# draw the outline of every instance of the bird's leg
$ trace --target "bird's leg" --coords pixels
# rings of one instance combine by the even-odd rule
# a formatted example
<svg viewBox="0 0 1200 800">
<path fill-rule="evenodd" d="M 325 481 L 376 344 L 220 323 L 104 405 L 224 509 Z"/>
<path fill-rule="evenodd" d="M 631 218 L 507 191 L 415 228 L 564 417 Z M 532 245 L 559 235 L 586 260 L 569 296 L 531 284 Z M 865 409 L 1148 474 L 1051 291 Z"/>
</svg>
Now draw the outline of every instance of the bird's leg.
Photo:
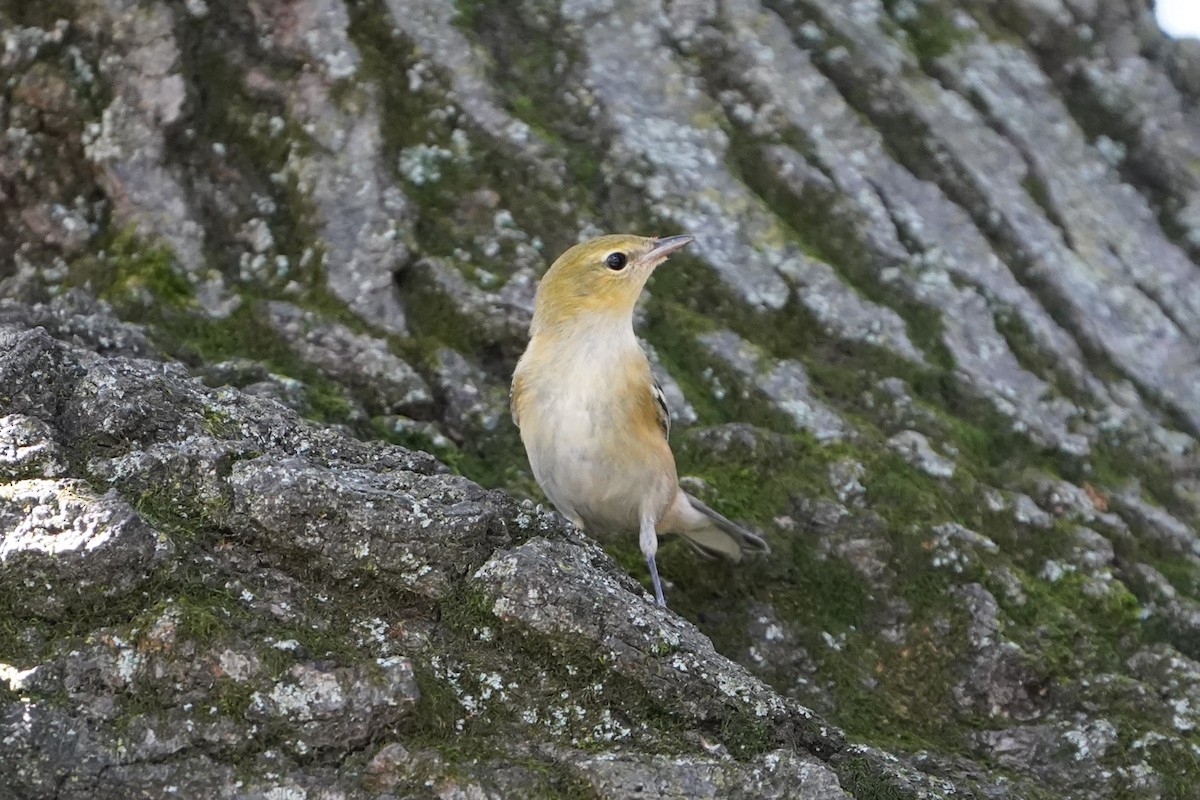
<svg viewBox="0 0 1200 800">
<path fill-rule="evenodd" d="M 641 522 L 640 537 L 640 546 L 646 560 L 658 605 L 666 607 L 661 583 L 656 564 L 656 556 L 658 540 L 653 517 L 644 517 Z"/>
</svg>

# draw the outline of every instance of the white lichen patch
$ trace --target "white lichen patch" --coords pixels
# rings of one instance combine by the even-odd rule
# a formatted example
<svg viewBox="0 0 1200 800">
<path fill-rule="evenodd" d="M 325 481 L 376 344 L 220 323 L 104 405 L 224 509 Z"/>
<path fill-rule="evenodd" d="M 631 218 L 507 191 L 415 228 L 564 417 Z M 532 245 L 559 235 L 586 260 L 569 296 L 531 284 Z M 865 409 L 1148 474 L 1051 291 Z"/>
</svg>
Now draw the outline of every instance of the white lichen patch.
<svg viewBox="0 0 1200 800">
<path fill-rule="evenodd" d="M 501 674 L 494 672 L 481 672 L 473 676 L 467 676 L 462 666 L 446 661 L 439 657 L 434 657 L 430 663 L 434 675 L 449 685 L 469 718 L 485 713 L 491 703 L 508 704 L 510 697 L 508 692 L 519 687 L 516 682 L 506 682 Z"/>
<path fill-rule="evenodd" d="M 415 557 L 411 552 L 403 551 L 399 555 L 397 560 L 401 566 L 405 567 L 404 571 L 399 572 L 398 577 L 411 586 L 419 585 L 423 580 L 433 572 L 433 567 Z M 422 515 L 419 505 L 414 507 L 412 514 L 419 527 L 426 528 L 432 524 L 433 520 L 426 515 Z"/>
<path fill-rule="evenodd" d="M 499 673 L 482 673 L 478 675 L 478 679 L 480 686 L 480 699 L 484 701 L 490 700 L 494 696 L 498 697 L 502 702 L 508 699 L 504 691 L 504 683 L 502 678 Z"/>
<path fill-rule="evenodd" d="M 288 716 L 301 721 L 307 721 L 331 709 L 345 706 L 346 700 L 343 688 L 333 673 L 305 667 L 297 667 L 292 670 L 292 676 L 298 679 L 294 682 L 281 681 L 275 684 L 266 696 L 256 692 L 252 698 L 252 707 L 263 714 Z"/>
<path fill-rule="evenodd" d="M 420 144 L 402 149 L 398 157 L 398 170 L 405 179 L 417 186 L 436 183 L 442 179 L 441 164 L 454 158 L 454 151 L 434 145 Z"/>
<path fill-rule="evenodd" d="M 1064 737 L 1074 748 L 1073 756 L 1075 761 L 1093 760 L 1102 758 L 1118 740 L 1118 732 L 1114 725 L 1105 719 L 1098 719 L 1082 727 L 1069 729 L 1064 733 Z"/>
<path fill-rule="evenodd" d="M 1101 133 L 1094 142 L 1094 146 L 1104 160 L 1112 167 L 1116 168 L 1120 166 L 1127 156 L 1127 149 L 1124 143 L 1115 140 Z"/>
<path fill-rule="evenodd" d="M 359 633 L 357 638 L 360 645 L 369 643 L 378 646 L 386 646 L 389 641 L 388 636 L 389 624 L 378 616 L 357 622 L 355 627 Z"/>
<path fill-rule="evenodd" d="M 859 462 L 847 459 L 838 461 L 830 465 L 828 471 L 828 479 L 838 498 L 842 504 L 856 503 L 861 500 L 866 490 L 860 479 L 865 475 L 865 467 Z"/>
<path fill-rule="evenodd" d="M 16 521 L 0 539 L 0 562 L 19 552 L 33 551 L 56 555 L 70 552 L 95 550 L 105 546 L 120 532 L 124 520 L 116 518 L 114 504 L 103 504 L 85 481 L 34 479 L 0 485 L 0 514 Z"/>
<path fill-rule="evenodd" d="M 848 426 L 837 413 L 817 399 L 810 390 L 810 382 L 804 366 L 798 361 L 773 359 L 765 351 L 729 330 L 720 330 L 700 335 L 699 340 L 714 357 L 718 358 L 747 382 L 753 384 L 777 408 L 791 418 L 796 427 L 810 432 L 820 441 L 838 440 L 844 437 Z"/>
<path fill-rule="evenodd" d="M 593 741 L 600 742 L 607 742 L 629 738 L 633 730 L 615 719 L 609 709 L 605 708 L 600 714 L 600 721 L 592 727 L 591 733 Z"/>
<path fill-rule="evenodd" d="M 887 440 L 888 446 L 902 456 L 911 464 L 932 477 L 946 479 L 953 477 L 956 471 L 956 462 L 935 451 L 927 437 L 917 431 L 906 430 L 898 433 Z"/>
<path fill-rule="evenodd" d="M 24 688 L 28 681 L 38 669 L 38 665 L 24 670 L 0 661 L 0 681 L 7 683 L 11 691 L 18 692 Z"/>
<path fill-rule="evenodd" d="M 1075 565 L 1058 561 L 1049 558 L 1043 565 L 1039 573 L 1040 578 L 1050 583 L 1055 583 L 1062 579 L 1065 575 L 1076 571 Z"/>
<path fill-rule="evenodd" d="M 1185 733 L 1190 732 L 1196 728 L 1196 710 L 1192 706 L 1190 698 L 1186 697 L 1170 699 L 1167 703 L 1173 712 L 1172 724 L 1175 729 Z"/>
<path fill-rule="evenodd" d="M 148 652 L 166 650 L 172 648 L 176 642 L 182 618 L 182 612 L 176 605 L 170 605 L 158 616 L 139 642 L 139 649 Z"/>
<path fill-rule="evenodd" d="M 991 539 L 954 522 L 947 522 L 932 528 L 933 538 L 927 543 L 927 547 L 932 553 L 931 563 L 934 567 L 950 569 L 957 573 L 963 572 L 964 568 L 976 560 L 980 551 L 992 554 L 999 553 L 999 547 Z"/>
<path fill-rule="evenodd" d="M 120 641 L 116 640 L 120 647 L 116 655 L 115 672 L 122 682 L 128 685 L 132 682 L 144 662 L 143 657 L 131 647 Z"/>
<path fill-rule="evenodd" d="M 22 415 L 8 415 L 0 418 L 0 476 L 35 475 L 45 478 L 53 478 L 65 473 L 66 468 L 61 449 L 54 440 L 46 424 L 38 419 Z"/>
<path fill-rule="evenodd" d="M 711 367 L 706 367 L 701 374 L 707 384 L 712 395 L 716 400 L 720 401 L 724 399 L 728 392 L 722 382 L 716 375 L 714 371 Z"/>
<path fill-rule="evenodd" d="M 521 715 L 522 721 L 529 725 L 538 725 L 554 736 L 563 738 L 575 744 L 610 742 L 630 738 L 634 728 L 620 720 L 608 707 L 597 710 L 587 708 L 577 703 L 566 703 L 539 710 L 524 710 Z M 570 697 L 570 693 L 564 692 L 564 700 Z"/>
<path fill-rule="evenodd" d="M 478 568 L 473 575 L 474 579 L 494 584 L 501 584 L 512 578 L 518 570 L 518 557 L 511 553 L 506 553 L 500 557 L 491 559 Z"/>
<path fill-rule="evenodd" d="M 253 675 L 255 665 L 254 661 L 244 654 L 230 649 L 225 649 L 218 656 L 218 664 L 224 676 L 238 682 L 245 682 Z"/>
<path fill-rule="evenodd" d="M 836 652 L 840 652 L 845 648 L 846 638 L 846 633 L 835 635 L 825 631 L 821 631 L 821 636 L 823 640 L 828 647 Z"/>
</svg>

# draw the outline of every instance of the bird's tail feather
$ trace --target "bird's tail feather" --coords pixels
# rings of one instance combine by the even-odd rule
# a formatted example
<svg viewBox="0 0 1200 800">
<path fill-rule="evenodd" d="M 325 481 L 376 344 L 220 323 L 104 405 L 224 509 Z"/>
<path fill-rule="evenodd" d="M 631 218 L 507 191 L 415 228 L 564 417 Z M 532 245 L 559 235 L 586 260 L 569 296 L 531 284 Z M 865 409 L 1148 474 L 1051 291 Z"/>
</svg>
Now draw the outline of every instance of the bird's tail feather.
<svg viewBox="0 0 1200 800">
<path fill-rule="evenodd" d="M 681 492 L 688 505 L 683 513 L 676 515 L 679 520 L 672 532 L 678 533 L 700 554 L 710 558 L 721 557 L 737 562 L 746 554 L 769 553 L 770 549 L 766 541 L 758 535 L 739 526 L 689 494 Z"/>
</svg>

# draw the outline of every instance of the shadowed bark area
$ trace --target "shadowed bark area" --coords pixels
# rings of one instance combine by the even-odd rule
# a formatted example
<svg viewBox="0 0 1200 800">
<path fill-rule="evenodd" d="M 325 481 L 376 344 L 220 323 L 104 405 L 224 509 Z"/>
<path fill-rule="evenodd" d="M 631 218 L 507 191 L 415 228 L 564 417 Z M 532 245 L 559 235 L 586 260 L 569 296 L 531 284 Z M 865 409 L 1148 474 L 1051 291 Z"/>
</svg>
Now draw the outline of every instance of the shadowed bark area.
<svg viewBox="0 0 1200 800">
<path fill-rule="evenodd" d="M 0 0 L 0 786 L 15 798 L 555 797 L 1191 799 L 1200 774 L 1200 45 L 1164 38 L 1142 0 L 861 0 L 519 0 Z M 729 567 L 667 541 L 659 554 L 670 610 L 649 599 L 635 533 L 601 547 L 543 508 L 507 407 L 508 378 L 524 343 L 538 277 L 566 246 L 604 231 L 697 237 L 654 276 L 635 320 L 674 414 L 671 437 L 688 492 L 770 540 L 772 556 Z"/>
</svg>

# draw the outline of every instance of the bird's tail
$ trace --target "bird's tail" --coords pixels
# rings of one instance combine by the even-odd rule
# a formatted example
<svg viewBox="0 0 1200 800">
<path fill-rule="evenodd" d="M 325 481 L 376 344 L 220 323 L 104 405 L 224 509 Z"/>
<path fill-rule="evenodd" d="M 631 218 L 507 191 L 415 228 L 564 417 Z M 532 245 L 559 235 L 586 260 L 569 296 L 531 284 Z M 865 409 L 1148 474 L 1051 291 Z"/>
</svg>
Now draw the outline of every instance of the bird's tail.
<svg viewBox="0 0 1200 800">
<path fill-rule="evenodd" d="M 675 500 L 664 517 L 661 532 L 679 534 L 700 554 L 710 558 L 722 557 L 735 562 L 740 561 L 744 554 L 769 553 L 771 549 L 762 537 L 739 526 L 694 497 L 680 490 Z"/>
</svg>

